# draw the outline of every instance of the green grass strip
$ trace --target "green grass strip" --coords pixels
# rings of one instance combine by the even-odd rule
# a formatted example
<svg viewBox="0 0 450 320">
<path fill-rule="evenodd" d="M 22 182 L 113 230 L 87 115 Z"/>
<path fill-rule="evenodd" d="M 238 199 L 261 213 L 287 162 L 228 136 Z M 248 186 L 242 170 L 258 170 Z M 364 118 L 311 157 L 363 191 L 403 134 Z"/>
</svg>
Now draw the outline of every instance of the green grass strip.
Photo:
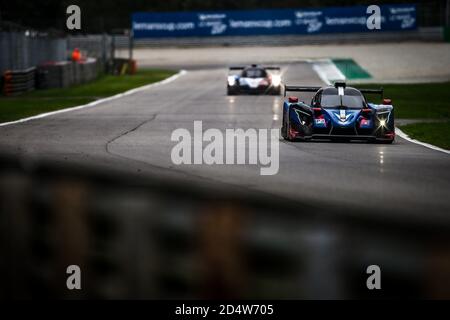
<svg viewBox="0 0 450 320">
<path fill-rule="evenodd" d="M 350 80 L 361 79 L 368 79 L 372 78 L 370 74 L 359 65 L 352 59 L 332 59 L 333 62 L 340 71 L 345 75 L 346 79 Z"/>
<path fill-rule="evenodd" d="M 411 138 L 438 146 L 444 149 L 450 150 L 450 121 L 439 123 L 416 123 L 402 126 L 399 128 L 411 137 Z"/>
<path fill-rule="evenodd" d="M 395 117 L 405 119 L 450 119 L 450 82 L 444 82 L 441 83 L 407 84 L 355 84 L 354 86 L 358 88 L 375 88 L 384 87 L 384 96 L 391 99 L 395 109 Z M 375 96 L 367 95 L 368 100 L 375 103 L 379 103 L 381 99 Z"/>
<path fill-rule="evenodd" d="M 0 97 L 0 122 L 7 122 L 44 113 L 86 104 L 95 100 L 120 93 L 142 86 L 160 81 L 169 77 L 175 73 L 174 71 L 164 70 L 142 70 L 134 75 L 124 75 L 120 76 L 104 75 L 93 81 L 85 84 L 67 88 L 42 90 L 38 90 L 15 97 Z"/>
</svg>

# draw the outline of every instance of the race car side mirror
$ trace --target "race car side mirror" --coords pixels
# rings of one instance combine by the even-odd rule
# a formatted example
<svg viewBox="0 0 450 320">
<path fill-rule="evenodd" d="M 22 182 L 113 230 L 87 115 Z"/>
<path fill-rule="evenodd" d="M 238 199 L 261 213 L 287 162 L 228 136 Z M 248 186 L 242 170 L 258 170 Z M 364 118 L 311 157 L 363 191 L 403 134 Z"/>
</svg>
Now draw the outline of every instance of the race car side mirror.
<svg viewBox="0 0 450 320">
<path fill-rule="evenodd" d="M 298 103 L 299 100 L 298 97 L 294 96 L 289 96 L 288 101 L 290 103 Z"/>
<path fill-rule="evenodd" d="M 383 98 L 383 105 L 392 105 L 392 100 L 390 99 L 385 98 L 384 100 Z"/>
</svg>

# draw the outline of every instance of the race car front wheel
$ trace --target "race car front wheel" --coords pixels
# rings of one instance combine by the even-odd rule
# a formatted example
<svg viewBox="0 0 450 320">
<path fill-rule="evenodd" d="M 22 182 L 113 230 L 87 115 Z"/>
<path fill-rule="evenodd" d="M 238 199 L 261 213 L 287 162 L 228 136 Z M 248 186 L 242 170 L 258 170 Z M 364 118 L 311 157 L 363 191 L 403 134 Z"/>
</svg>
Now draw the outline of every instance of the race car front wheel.
<svg viewBox="0 0 450 320">
<path fill-rule="evenodd" d="M 238 93 L 236 89 L 229 87 L 227 87 L 227 95 L 237 95 Z"/>
<path fill-rule="evenodd" d="M 270 93 L 272 94 L 270 95 L 281 95 L 281 88 L 275 88 L 273 89 L 272 89 Z"/>
<path fill-rule="evenodd" d="M 376 143 L 381 144 L 392 144 L 394 141 L 394 139 L 390 139 L 392 140 L 376 140 Z"/>
<path fill-rule="evenodd" d="M 282 133 L 284 140 L 289 141 L 293 141 L 293 140 L 290 135 L 289 133 L 290 131 L 290 126 L 289 121 L 286 121 L 284 127 L 283 125 L 284 129 L 284 134 Z"/>
</svg>

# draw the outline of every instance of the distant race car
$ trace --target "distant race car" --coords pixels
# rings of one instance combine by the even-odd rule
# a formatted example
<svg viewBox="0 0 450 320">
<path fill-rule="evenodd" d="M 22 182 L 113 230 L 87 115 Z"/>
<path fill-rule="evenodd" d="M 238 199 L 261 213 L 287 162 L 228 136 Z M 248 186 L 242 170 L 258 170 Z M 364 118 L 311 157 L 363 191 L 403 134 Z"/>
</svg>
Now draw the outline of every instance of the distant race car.
<svg viewBox="0 0 450 320">
<path fill-rule="evenodd" d="M 281 95 L 281 82 L 280 67 L 265 67 L 257 65 L 250 65 L 252 66 L 240 67 L 230 67 L 229 69 L 227 81 L 227 95 L 250 94 L 264 94 Z M 232 74 L 234 71 L 239 73 Z"/>
<path fill-rule="evenodd" d="M 394 118 L 394 109 L 390 99 L 382 99 L 382 104 L 368 103 L 364 94 L 380 94 L 383 98 L 383 89 L 358 89 L 346 86 L 345 82 L 336 82 L 334 86 L 318 87 L 285 86 L 285 92 L 311 92 L 315 92 L 310 105 L 299 101 L 298 97 L 292 95 L 283 104 L 283 119 L 281 133 L 284 139 L 291 140 L 330 139 L 363 140 L 376 141 L 382 143 L 392 143 L 395 137 Z"/>
</svg>

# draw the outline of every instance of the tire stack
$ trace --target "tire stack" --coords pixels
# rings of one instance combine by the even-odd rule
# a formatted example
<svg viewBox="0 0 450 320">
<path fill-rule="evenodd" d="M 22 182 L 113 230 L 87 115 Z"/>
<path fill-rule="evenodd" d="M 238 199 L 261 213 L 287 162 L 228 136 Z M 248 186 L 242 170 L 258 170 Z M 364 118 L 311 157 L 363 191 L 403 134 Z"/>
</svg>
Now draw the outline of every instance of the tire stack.
<svg viewBox="0 0 450 320">
<path fill-rule="evenodd" d="M 32 67 L 24 70 L 8 70 L 4 72 L 3 79 L 3 93 L 7 96 L 11 96 L 18 95 L 25 92 L 31 91 L 35 89 L 35 82 L 36 68 Z"/>
</svg>

